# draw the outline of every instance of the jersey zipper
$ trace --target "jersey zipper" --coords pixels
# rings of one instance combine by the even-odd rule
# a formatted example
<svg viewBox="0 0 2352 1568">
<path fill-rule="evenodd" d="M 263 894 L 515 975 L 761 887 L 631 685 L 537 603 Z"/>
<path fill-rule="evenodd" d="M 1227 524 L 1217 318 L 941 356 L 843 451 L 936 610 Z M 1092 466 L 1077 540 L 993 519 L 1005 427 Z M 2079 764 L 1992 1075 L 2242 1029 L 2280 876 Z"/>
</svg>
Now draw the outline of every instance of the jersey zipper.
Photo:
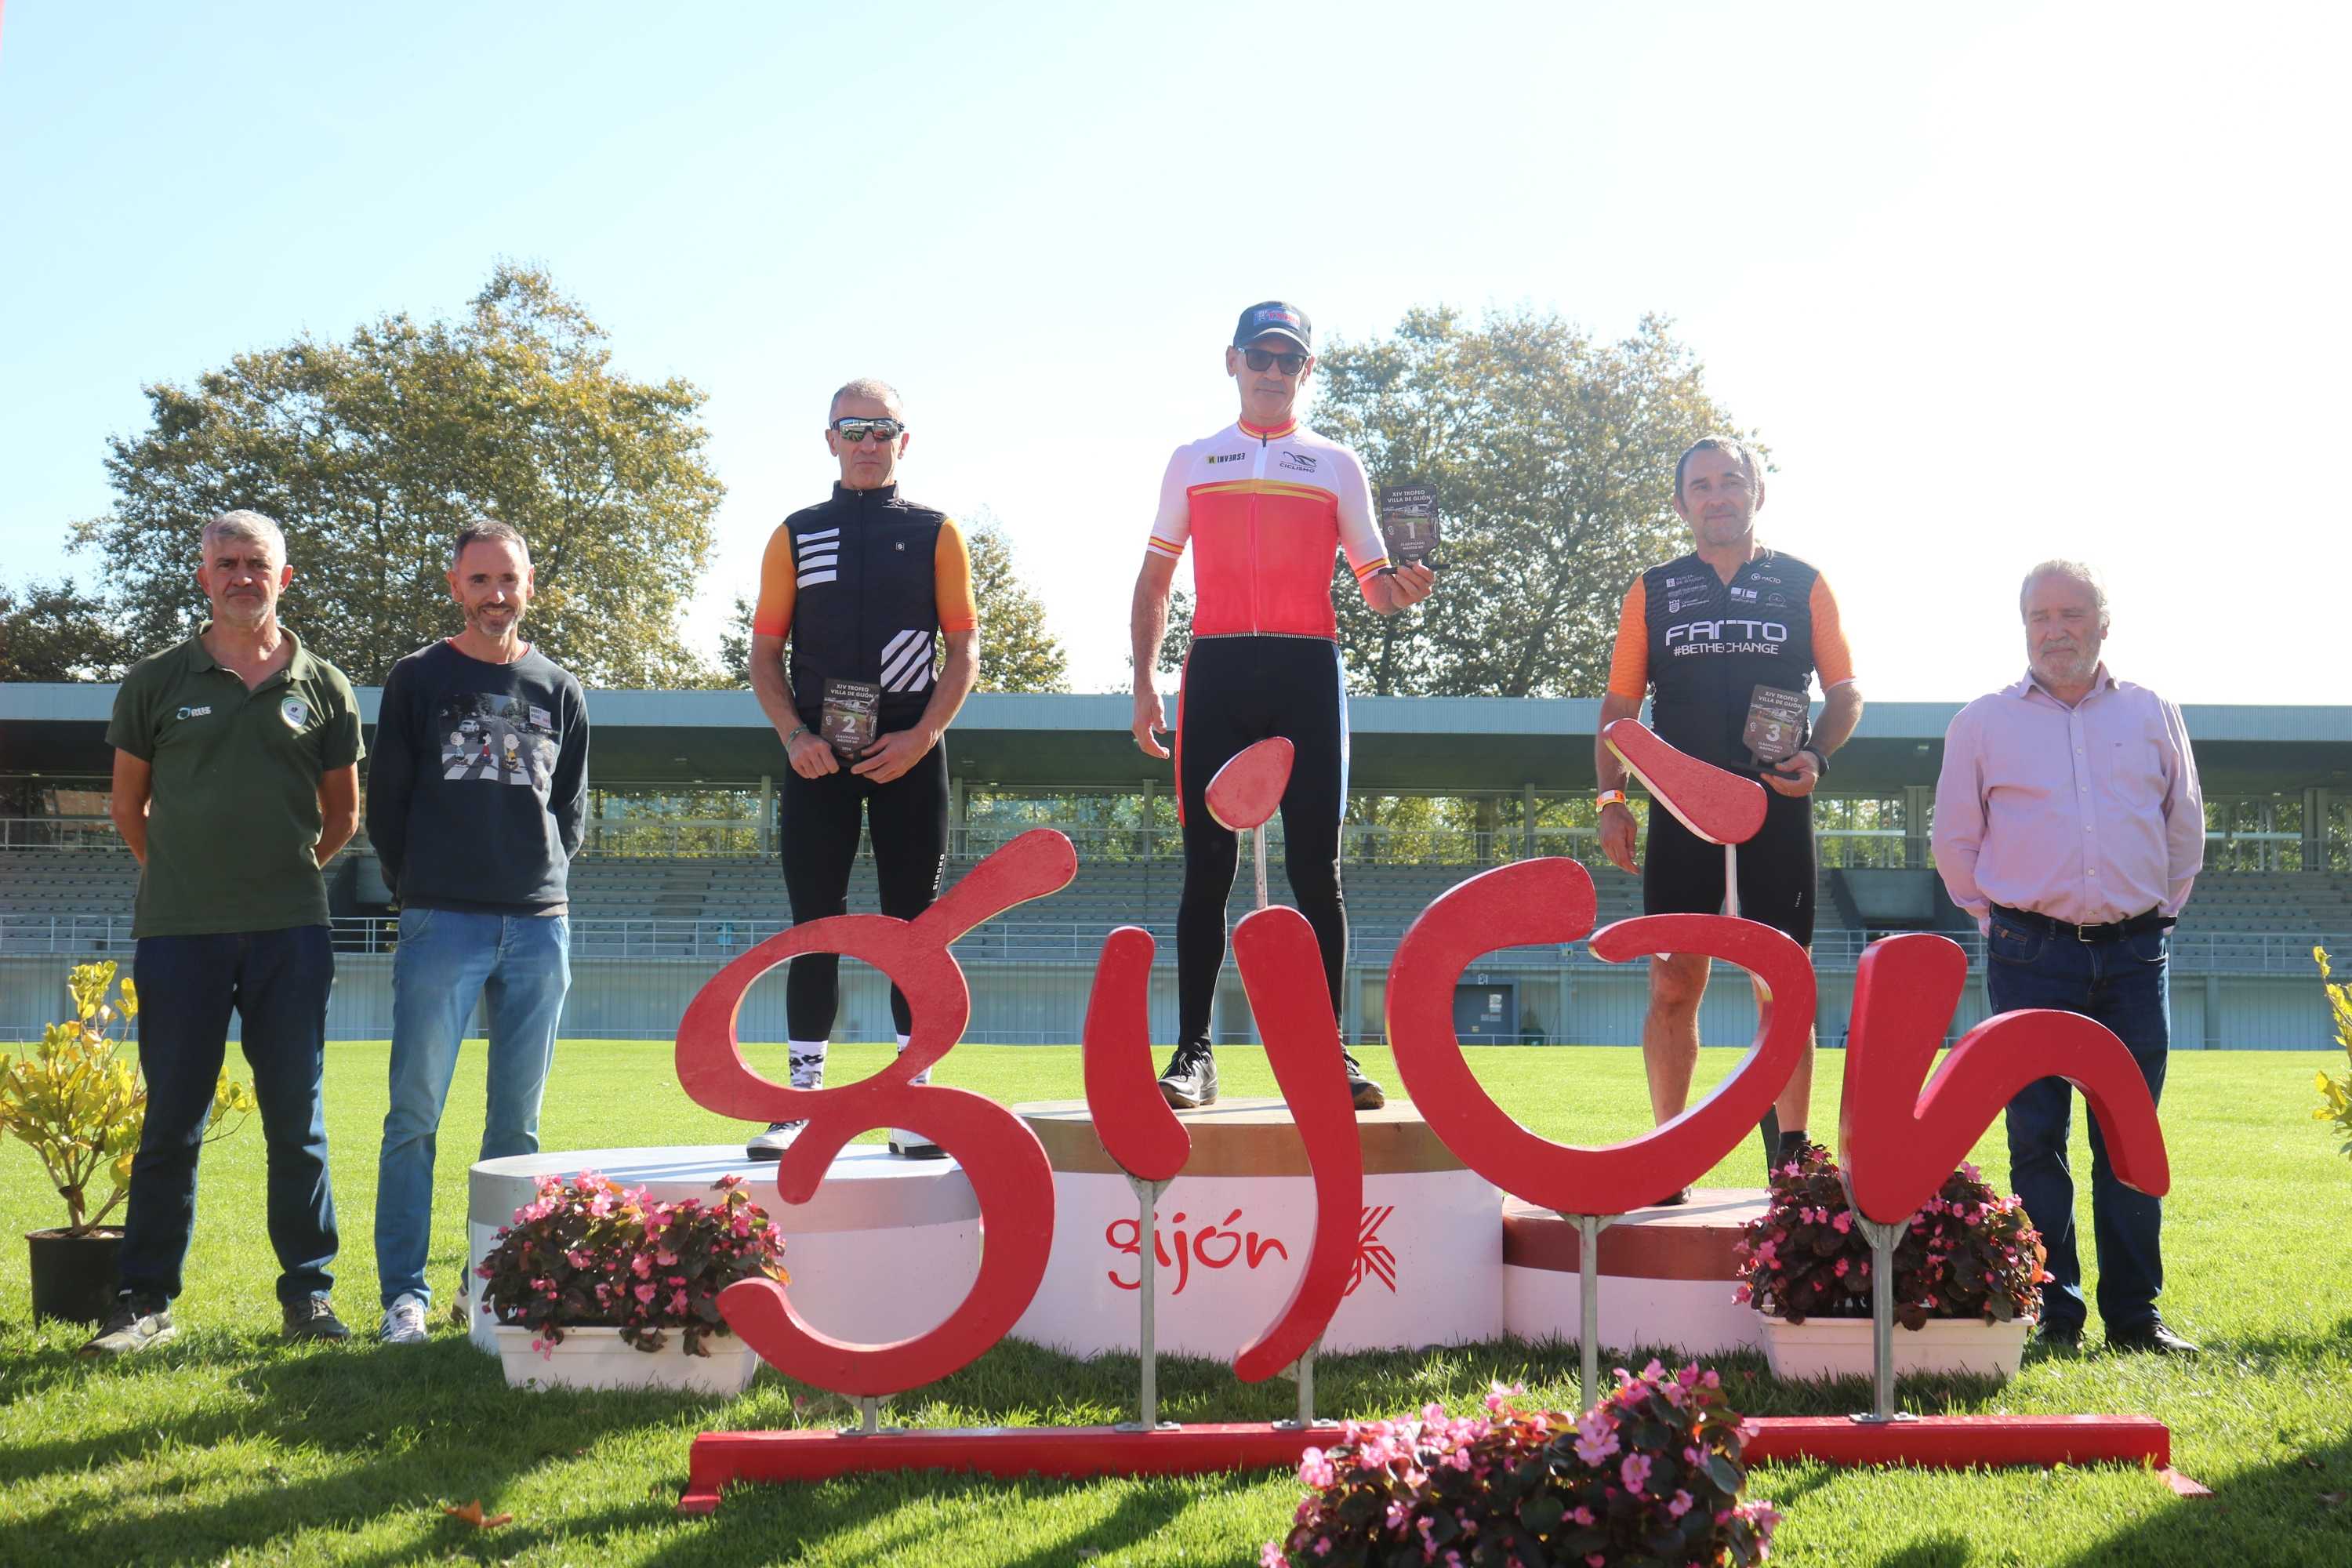
<svg viewBox="0 0 2352 1568">
<path fill-rule="evenodd" d="M 1264 434 L 1259 436 L 1260 447 L 1254 464 L 1253 483 L 1247 511 L 1247 528 L 1252 634 L 1262 632 L 1262 610 L 1260 599 L 1260 584 L 1264 573 L 1260 553 L 1259 508 L 1261 499 L 1258 486 L 1264 480 L 1271 436 Z"/>
</svg>

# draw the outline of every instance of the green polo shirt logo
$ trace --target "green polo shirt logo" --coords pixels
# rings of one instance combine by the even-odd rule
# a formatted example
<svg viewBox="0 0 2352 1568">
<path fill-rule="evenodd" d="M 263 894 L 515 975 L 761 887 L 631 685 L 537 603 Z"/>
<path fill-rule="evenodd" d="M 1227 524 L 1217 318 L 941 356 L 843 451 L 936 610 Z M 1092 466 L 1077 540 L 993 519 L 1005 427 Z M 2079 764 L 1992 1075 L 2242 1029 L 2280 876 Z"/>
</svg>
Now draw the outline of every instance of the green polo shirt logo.
<svg viewBox="0 0 2352 1568">
<path fill-rule="evenodd" d="M 309 709 L 300 698 L 289 696 L 281 702 L 279 711 L 289 727 L 298 731 L 303 728 L 309 717 Z"/>
</svg>

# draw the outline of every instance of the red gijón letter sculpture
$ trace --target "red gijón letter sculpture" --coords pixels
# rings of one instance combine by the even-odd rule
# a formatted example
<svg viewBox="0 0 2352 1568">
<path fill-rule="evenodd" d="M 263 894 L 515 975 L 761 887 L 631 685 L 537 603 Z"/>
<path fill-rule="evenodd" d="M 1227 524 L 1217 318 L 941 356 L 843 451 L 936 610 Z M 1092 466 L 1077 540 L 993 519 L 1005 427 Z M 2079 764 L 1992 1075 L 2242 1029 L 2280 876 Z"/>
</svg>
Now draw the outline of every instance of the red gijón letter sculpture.
<svg viewBox="0 0 2352 1568">
<path fill-rule="evenodd" d="M 1638 1138 L 1599 1149 L 1557 1144 L 1525 1129 L 1495 1103 L 1475 1079 L 1453 1029 L 1452 1001 L 1462 973 L 1475 958 L 1505 947 L 1578 941 L 1591 930 L 1597 900 L 1589 871 L 1572 859 L 1539 858 L 1496 868 L 1450 889 L 1416 920 L 1398 946 L 1389 972 L 1387 1016 L 1398 1068 L 1418 1110 L 1447 1147 L 1486 1179 L 1522 1199 L 1566 1214 L 1615 1215 L 1645 1206 L 1699 1179 L 1746 1135 L 1786 1083 L 1815 1013 L 1815 982 L 1806 952 L 1790 938 L 1760 924 L 1716 915 L 1648 915 L 1612 923 L 1591 938 L 1593 956 L 1613 963 L 1670 952 L 1701 953 L 1749 969 L 1766 987 L 1757 1034 L 1743 1062 L 1711 1094 L 1664 1125 Z"/>
<path fill-rule="evenodd" d="M 2063 1077 L 2084 1091 L 2120 1181 L 2159 1197 L 2168 1189 L 2168 1161 L 2152 1097 L 2123 1042 L 2102 1024 L 2078 1014 L 2043 1009 L 2011 1011 L 1981 1023 L 1955 1044 L 1931 1079 L 1927 1073 L 1960 998 L 1968 970 L 1965 951 L 1948 938 L 1913 932 L 1873 942 L 1859 961 L 1842 1099 L 1840 1141 L 1852 1200 L 1864 1218 L 1885 1225 L 1907 1221 L 1935 1193 L 2017 1092 L 2043 1077 Z"/>
<path fill-rule="evenodd" d="M 778 1370 L 820 1387 L 861 1398 L 891 1394 L 944 1377 L 985 1352 L 1008 1331 L 1033 1299 L 1047 1262 L 1054 1226 L 1054 1194 L 1048 1161 L 1034 1131 L 1001 1106 L 975 1092 L 909 1082 L 958 1042 L 970 1015 L 970 993 L 948 944 L 984 921 L 1068 885 L 1076 872 L 1076 852 L 1063 835 L 1042 829 L 1023 835 L 982 862 L 915 921 L 853 914 L 804 922 L 761 943 L 728 964 L 690 1003 L 677 1036 L 676 1064 L 682 1087 L 698 1104 L 741 1120 L 809 1121 L 776 1167 L 776 1191 L 786 1205 L 809 1201 L 842 1147 L 864 1131 L 897 1125 L 925 1134 L 958 1160 L 973 1185 L 986 1237 L 978 1276 L 964 1301 L 932 1331 L 892 1344 L 868 1345 L 837 1340 L 809 1326 L 791 1307 L 786 1288 L 766 1279 L 741 1280 L 720 1294 L 720 1310 L 734 1331 Z M 741 999 L 751 984 L 777 964 L 803 952 L 834 952 L 860 959 L 886 973 L 907 996 L 912 1015 L 911 1041 L 897 1058 L 864 1081 L 818 1090 L 797 1090 L 760 1075 L 743 1060 L 735 1031 Z"/>
</svg>

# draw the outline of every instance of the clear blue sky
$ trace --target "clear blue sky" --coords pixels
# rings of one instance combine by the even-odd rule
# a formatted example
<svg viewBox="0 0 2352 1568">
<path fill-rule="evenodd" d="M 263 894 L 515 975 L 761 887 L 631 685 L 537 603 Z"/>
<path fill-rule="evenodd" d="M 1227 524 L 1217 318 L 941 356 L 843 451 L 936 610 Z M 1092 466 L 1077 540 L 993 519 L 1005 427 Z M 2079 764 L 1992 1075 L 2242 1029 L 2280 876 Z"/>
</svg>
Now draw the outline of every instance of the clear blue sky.
<svg viewBox="0 0 2352 1568">
<path fill-rule="evenodd" d="M 1776 448 L 1766 533 L 1830 573 L 1873 697 L 1960 699 L 2014 677 L 2016 579 L 2033 559 L 2076 553 L 2107 568 L 2116 605 L 2111 663 L 2182 700 L 2338 701 L 2338 630 L 2295 588 L 2341 562 L 2347 309 L 2339 244 L 2324 239 L 2344 193 L 2346 6 L 1223 5 L 544 6 L 7 3 L 0 25 L 0 571 L 14 580 L 96 567 L 63 553 L 67 525 L 105 509 L 104 438 L 143 424 L 142 383 L 187 380 L 240 351 L 394 310 L 453 312 L 503 256 L 543 264 L 608 327 L 625 367 L 699 383 L 728 497 L 702 605 L 714 624 L 775 521 L 830 482 L 818 429 L 830 387 L 859 373 L 891 378 L 909 397 L 908 493 L 1005 519 L 1087 689 L 1121 679 L 1126 598 L 1167 450 L 1232 416 L 1217 353 L 1240 305 L 1273 294 L 1305 304 L 1325 334 L 1381 333 L 1413 304 L 1542 306 L 1613 335 L 1650 310 L 1675 317 L 1722 400 Z"/>
</svg>

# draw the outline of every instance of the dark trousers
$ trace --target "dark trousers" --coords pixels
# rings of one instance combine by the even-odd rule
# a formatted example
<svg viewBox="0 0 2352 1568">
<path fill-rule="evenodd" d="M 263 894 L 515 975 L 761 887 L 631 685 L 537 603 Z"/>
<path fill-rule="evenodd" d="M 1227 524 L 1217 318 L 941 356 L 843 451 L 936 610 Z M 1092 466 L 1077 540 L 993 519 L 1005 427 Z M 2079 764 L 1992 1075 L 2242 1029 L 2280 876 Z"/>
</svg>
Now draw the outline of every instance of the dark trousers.
<svg viewBox="0 0 2352 1568">
<path fill-rule="evenodd" d="M 843 770 L 811 780 L 787 770 L 779 799 L 779 851 L 794 924 L 847 913 L 847 890 L 863 819 L 872 841 L 881 914 L 911 921 L 936 901 L 943 874 L 948 834 L 948 776 L 943 740 L 906 773 L 884 784 Z M 830 1036 L 837 1008 L 839 956 L 833 953 L 805 953 L 790 959 L 786 987 L 787 1035 L 793 1041 L 822 1042 Z M 891 1007 L 898 1033 L 910 1032 L 910 1013 L 901 991 L 892 986 Z"/>
<path fill-rule="evenodd" d="M 242 1050 L 253 1078 L 267 1158 L 266 1209 L 268 1233 L 281 1268 L 277 1295 L 287 1304 L 330 1290 L 338 1236 L 328 1167 L 321 1094 L 323 1037 L 334 962 L 329 929 L 321 925 L 244 933 L 141 938 L 133 968 L 140 999 L 140 1057 L 148 1099 L 142 1141 L 134 1160 L 119 1268 L 122 1289 L 168 1300 L 177 1297 L 194 1219 L 198 1156 L 222 1068 L 231 1011 L 242 1019 Z"/>
<path fill-rule="evenodd" d="M 1296 758 L 1281 803 L 1286 878 L 1294 901 L 1316 934 L 1335 1018 L 1345 1019 L 1340 991 L 1349 936 L 1339 876 L 1340 835 L 1346 798 L 1348 733 L 1343 672 L 1335 644 L 1318 637 L 1234 635 L 1199 639 L 1187 658 L 1178 719 L 1176 768 L 1185 867 L 1177 924 L 1179 1042 L 1208 1042 L 1215 990 L 1228 947 L 1227 906 L 1238 866 L 1239 835 L 1218 824 L 1206 806 L 1206 788 L 1220 768 L 1251 744 L 1277 735 L 1292 742 Z"/>
<path fill-rule="evenodd" d="M 2160 1101 L 2168 1052 L 2168 936 L 2158 929 L 2100 943 L 2030 929 L 1995 910 L 1988 940 L 1988 990 L 1994 1012 L 2046 1006 L 2085 1015 L 2110 1027 L 2128 1048 L 2154 1099 Z M 2013 1184 L 2048 1249 L 2042 1321 L 2053 1328 L 2081 1330 L 2086 1317 L 2067 1145 L 2074 1090 L 2063 1078 L 2047 1078 L 2031 1084 L 2009 1104 L 2006 1120 Z M 2095 1119 L 2090 1125 L 2093 1226 L 2100 1273 L 2096 1295 L 2100 1316 L 2109 1333 L 2132 1331 L 2155 1321 L 2162 1280 L 2159 1200 L 2123 1185 L 2111 1168 L 2102 1131 Z"/>
</svg>

